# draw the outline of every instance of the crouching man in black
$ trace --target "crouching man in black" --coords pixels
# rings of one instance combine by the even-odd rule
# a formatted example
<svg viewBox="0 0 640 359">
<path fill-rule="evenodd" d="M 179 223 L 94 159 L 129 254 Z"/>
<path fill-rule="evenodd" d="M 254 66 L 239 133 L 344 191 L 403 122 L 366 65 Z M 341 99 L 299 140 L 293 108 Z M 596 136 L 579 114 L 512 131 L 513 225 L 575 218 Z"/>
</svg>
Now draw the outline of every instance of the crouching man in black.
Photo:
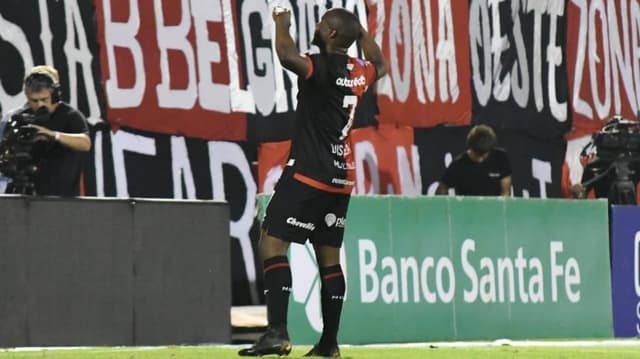
<svg viewBox="0 0 640 359">
<path fill-rule="evenodd" d="M 436 191 L 437 195 L 447 195 L 450 188 L 455 189 L 456 195 L 471 196 L 510 196 L 511 190 L 511 166 L 505 151 L 496 147 L 497 138 L 493 129 L 485 125 L 477 125 L 472 128 L 467 137 L 467 150 L 456 157 L 445 171 Z"/>
</svg>

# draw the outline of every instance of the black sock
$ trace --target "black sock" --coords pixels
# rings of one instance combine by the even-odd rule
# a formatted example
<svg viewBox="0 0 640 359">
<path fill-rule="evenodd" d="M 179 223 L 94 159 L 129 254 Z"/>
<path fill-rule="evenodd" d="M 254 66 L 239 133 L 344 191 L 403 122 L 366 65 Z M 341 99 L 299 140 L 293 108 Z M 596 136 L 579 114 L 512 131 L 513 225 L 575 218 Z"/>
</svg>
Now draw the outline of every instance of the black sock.
<svg viewBox="0 0 640 359">
<path fill-rule="evenodd" d="M 322 283 L 321 294 L 321 300 L 324 329 L 319 343 L 321 347 L 329 347 L 337 345 L 337 336 L 345 291 L 345 281 L 340 264 L 332 266 L 320 268 L 320 274 Z"/>
<path fill-rule="evenodd" d="M 287 256 L 277 256 L 264 260 L 263 265 L 265 295 L 267 307 L 268 322 L 270 327 L 286 330 L 288 306 L 292 283 L 291 272 Z"/>
</svg>

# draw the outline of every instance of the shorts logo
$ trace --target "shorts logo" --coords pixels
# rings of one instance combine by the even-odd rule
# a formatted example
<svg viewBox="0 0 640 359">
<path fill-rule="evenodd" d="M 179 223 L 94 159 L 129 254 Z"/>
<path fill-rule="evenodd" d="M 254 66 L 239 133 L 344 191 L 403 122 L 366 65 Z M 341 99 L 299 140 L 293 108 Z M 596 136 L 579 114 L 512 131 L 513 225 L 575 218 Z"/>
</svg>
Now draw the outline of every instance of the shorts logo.
<svg viewBox="0 0 640 359">
<path fill-rule="evenodd" d="M 338 218 L 334 213 L 328 213 L 325 217 L 324 219 L 327 226 L 327 227 L 331 227 L 335 225 L 336 228 L 344 228 L 345 224 L 345 218 L 343 217 Z"/>
<path fill-rule="evenodd" d="M 337 218 L 335 214 L 331 213 L 328 213 L 325 217 L 324 219 L 327 226 L 328 227 L 329 227 L 333 226 L 336 222 Z"/>
<path fill-rule="evenodd" d="M 313 223 L 309 222 L 301 222 L 297 220 L 297 219 L 293 217 L 289 217 L 288 219 L 287 217 L 286 223 L 292 226 L 304 229 L 311 231 L 315 231 L 315 226 Z"/>
</svg>

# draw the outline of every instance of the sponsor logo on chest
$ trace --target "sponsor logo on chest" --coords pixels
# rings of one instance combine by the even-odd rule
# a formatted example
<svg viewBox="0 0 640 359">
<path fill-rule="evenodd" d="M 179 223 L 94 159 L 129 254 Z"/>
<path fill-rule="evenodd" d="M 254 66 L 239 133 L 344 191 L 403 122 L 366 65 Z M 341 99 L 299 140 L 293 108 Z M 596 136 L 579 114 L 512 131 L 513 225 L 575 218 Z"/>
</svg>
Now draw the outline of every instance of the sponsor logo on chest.
<svg viewBox="0 0 640 359">
<path fill-rule="evenodd" d="M 366 81 L 365 77 L 361 75 L 359 77 L 352 79 L 344 77 L 336 79 L 336 85 L 343 87 L 348 87 L 350 88 L 360 86 L 364 86 L 366 85 Z"/>
</svg>

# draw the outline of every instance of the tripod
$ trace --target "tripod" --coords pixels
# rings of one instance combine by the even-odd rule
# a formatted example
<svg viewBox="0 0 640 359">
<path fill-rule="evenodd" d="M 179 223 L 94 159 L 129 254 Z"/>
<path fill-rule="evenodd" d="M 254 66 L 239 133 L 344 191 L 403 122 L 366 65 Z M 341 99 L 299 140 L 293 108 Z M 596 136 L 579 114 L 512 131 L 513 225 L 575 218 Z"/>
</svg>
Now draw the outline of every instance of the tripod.
<svg viewBox="0 0 640 359">
<path fill-rule="evenodd" d="M 636 205 L 637 201 L 636 186 L 630 177 L 633 173 L 630 168 L 631 159 L 625 158 L 625 159 L 614 161 L 612 165 L 614 167 L 616 178 L 612 183 L 608 195 L 609 202 L 614 204 L 629 205 Z"/>
<path fill-rule="evenodd" d="M 608 191 L 607 197 L 610 204 L 627 205 L 637 205 L 637 200 L 636 185 L 631 177 L 636 173 L 631 168 L 631 164 L 640 160 L 640 158 L 629 155 L 623 155 L 611 161 L 606 169 L 601 172 L 582 184 L 585 188 L 590 186 L 603 179 L 613 172 L 613 179 Z"/>
</svg>

